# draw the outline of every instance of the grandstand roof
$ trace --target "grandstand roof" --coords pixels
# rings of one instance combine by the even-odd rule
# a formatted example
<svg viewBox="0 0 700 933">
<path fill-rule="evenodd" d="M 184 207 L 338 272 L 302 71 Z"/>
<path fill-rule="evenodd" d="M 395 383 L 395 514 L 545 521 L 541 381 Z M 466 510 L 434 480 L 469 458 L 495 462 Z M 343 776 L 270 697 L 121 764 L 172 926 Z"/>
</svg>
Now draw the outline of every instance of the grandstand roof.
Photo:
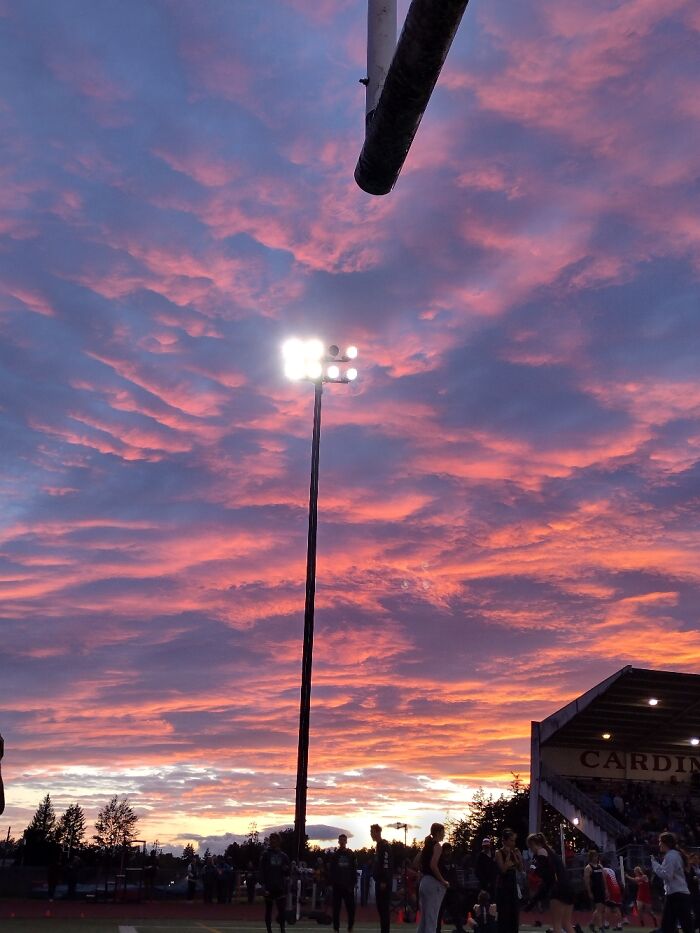
<svg viewBox="0 0 700 933">
<path fill-rule="evenodd" d="M 700 754 L 700 745 L 694 746 L 690 739 L 700 739 L 700 674 L 641 669 L 626 666 L 540 723 L 540 744 L 581 748 L 598 748 L 611 747 L 632 751 L 643 749 L 680 754 Z M 657 701 L 656 705 L 649 704 L 652 699 Z"/>
</svg>

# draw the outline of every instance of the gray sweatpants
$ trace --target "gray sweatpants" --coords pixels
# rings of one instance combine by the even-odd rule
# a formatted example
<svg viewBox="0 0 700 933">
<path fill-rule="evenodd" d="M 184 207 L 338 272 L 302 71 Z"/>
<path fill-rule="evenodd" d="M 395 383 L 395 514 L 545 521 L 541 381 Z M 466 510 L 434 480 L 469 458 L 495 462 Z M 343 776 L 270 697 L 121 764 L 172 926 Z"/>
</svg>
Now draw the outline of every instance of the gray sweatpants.
<svg viewBox="0 0 700 933">
<path fill-rule="evenodd" d="M 424 875 L 420 881 L 419 892 L 420 922 L 416 933 L 436 933 L 439 909 L 445 894 L 446 888 L 431 875 Z"/>
</svg>

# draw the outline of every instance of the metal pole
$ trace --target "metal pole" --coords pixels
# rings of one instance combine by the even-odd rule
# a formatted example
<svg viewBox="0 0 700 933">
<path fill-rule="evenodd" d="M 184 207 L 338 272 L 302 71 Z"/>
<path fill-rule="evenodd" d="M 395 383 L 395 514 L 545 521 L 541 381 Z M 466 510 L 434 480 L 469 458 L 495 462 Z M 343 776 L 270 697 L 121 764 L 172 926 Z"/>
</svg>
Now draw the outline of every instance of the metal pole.
<svg viewBox="0 0 700 933">
<path fill-rule="evenodd" d="M 396 46 L 397 26 L 397 0 L 368 0 L 367 65 L 366 106 L 366 123 L 370 122 L 380 97 Z"/>
<path fill-rule="evenodd" d="M 372 118 L 366 125 L 366 136 L 354 174 L 357 185 L 369 194 L 383 195 L 391 191 L 399 175 L 469 0 L 412 0 L 390 66 L 379 101 L 375 104 Z"/>
<path fill-rule="evenodd" d="M 314 622 L 317 522 L 317 513 L 322 385 L 319 380 L 315 386 L 310 487 L 305 607 L 300 702 L 298 750 L 294 827 L 297 865 L 303 860 L 306 838 L 305 830 L 306 816 L 311 685 Z"/>
</svg>

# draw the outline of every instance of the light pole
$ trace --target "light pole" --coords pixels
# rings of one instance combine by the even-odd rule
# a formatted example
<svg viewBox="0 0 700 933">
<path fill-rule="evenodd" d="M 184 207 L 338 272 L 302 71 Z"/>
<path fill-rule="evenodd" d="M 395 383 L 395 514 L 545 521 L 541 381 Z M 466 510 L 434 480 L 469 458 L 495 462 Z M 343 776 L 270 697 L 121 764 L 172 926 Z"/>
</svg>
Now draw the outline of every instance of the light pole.
<svg viewBox="0 0 700 933">
<path fill-rule="evenodd" d="M 407 876 L 407 835 L 408 823 L 397 822 L 389 825 L 396 829 L 404 829 L 404 852 L 402 877 L 404 894 L 404 915 L 403 913 L 404 922 L 408 922 L 407 918 L 408 905 Z"/>
<path fill-rule="evenodd" d="M 357 370 L 352 364 L 357 356 L 357 347 L 349 347 L 343 354 L 335 344 L 325 349 L 322 342 L 316 339 L 304 341 L 292 338 L 284 344 L 285 375 L 295 381 L 305 380 L 314 383 L 314 403 L 308 530 L 306 580 L 298 745 L 294 827 L 297 864 L 301 862 L 304 856 L 308 773 L 308 762 L 315 595 L 317 519 L 317 512 L 322 391 L 325 383 L 348 383 L 357 379 Z"/>
</svg>

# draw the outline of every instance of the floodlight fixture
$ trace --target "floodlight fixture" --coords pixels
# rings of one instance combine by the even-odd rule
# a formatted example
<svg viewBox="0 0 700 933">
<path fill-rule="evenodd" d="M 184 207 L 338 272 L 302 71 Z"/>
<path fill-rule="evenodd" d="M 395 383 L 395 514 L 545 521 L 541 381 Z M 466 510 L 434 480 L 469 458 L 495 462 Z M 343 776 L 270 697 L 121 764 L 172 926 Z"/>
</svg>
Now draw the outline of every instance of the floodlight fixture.
<svg viewBox="0 0 700 933">
<path fill-rule="evenodd" d="M 602 738 L 607 741 L 608 739 L 609 741 L 612 737 L 611 733 L 607 732 L 603 732 L 605 733 L 602 733 Z"/>
<path fill-rule="evenodd" d="M 316 337 L 306 341 L 305 347 L 305 351 L 307 359 L 312 360 L 321 360 L 324 355 L 324 349 L 322 341 Z"/>
<path fill-rule="evenodd" d="M 285 376 L 293 381 L 306 380 L 316 383 L 347 383 L 355 381 L 359 375 L 356 366 L 345 365 L 357 359 L 358 349 L 352 344 L 342 353 L 337 345 L 331 345 L 324 349 L 324 342 L 317 338 L 305 339 L 291 338 L 283 343 L 282 348 Z"/>
<path fill-rule="evenodd" d="M 700 738 L 696 737 L 692 737 L 690 740 L 690 744 L 693 746 L 697 746 L 700 745 Z"/>
<path fill-rule="evenodd" d="M 658 705 L 659 701 L 657 698 L 652 697 L 648 699 L 648 705 L 652 707 L 654 707 Z"/>
</svg>

